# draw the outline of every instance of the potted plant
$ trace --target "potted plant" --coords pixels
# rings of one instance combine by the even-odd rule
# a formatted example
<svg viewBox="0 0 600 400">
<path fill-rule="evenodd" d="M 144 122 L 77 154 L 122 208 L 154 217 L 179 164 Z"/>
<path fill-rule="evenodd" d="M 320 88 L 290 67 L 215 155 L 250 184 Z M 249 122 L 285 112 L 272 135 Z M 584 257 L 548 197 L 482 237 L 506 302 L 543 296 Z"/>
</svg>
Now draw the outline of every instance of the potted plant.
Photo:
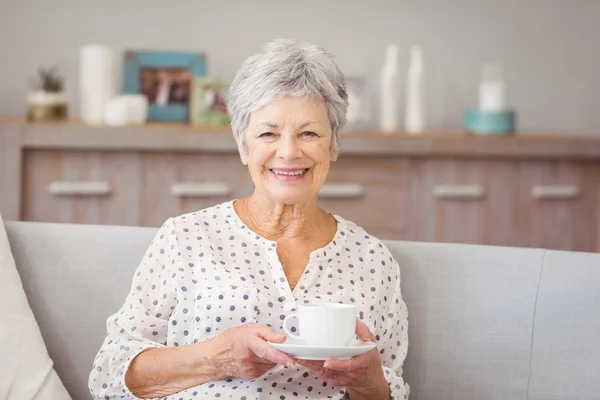
<svg viewBox="0 0 600 400">
<path fill-rule="evenodd" d="M 68 102 L 66 94 L 64 90 L 64 79 L 55 69 L 39 68 L 37 79 L 34 85 L 35 90 L 27 96 L 27 118 L 30 120 L 59 120 L 66 119 L 68 115 Z"/>
</svg>

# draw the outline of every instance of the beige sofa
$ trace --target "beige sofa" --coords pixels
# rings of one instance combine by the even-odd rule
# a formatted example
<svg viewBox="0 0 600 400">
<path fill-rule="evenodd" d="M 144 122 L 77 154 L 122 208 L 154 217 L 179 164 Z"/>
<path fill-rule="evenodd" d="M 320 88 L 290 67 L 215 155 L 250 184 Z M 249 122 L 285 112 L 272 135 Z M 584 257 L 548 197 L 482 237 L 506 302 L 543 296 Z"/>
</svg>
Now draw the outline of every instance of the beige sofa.
<svg viewBox="0 0 600 400">
<path fill-rule="evenodd" d="M 424 243 L 387 242 L 402 268 L 402 292 L 409 309 L 409 353 L 405 367 L 405 378 L 412 388 L 411 399 L 506 400 L 600 399 L 600 254 L 574 253 L 529 249 Z M 120 307 L 128 290 L 133 273 L 156 230 L 147 228 L 8 222 L 6 228 L 11 249 L 29 301 L 58 374 L 74 400 L 89 398 L 87 382 L 93 358 L 104 338 L 106 318 Z"/>
</svg>

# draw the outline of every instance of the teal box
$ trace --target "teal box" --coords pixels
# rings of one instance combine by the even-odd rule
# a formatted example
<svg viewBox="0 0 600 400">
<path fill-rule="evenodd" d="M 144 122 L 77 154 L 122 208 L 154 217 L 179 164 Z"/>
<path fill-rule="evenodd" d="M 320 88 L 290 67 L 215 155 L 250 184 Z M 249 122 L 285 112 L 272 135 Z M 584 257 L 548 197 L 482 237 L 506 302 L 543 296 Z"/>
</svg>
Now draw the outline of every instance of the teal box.
<svg viewBox="0 0 600 400">
<path fill-rule="evenodd" d="M 464 119 L 464 128 L 468 131 L 476 134 L 493 135 L 507 135 L 515 133 L 516 121 L 516 112 L 512 110 L 496 111 L 487 111 L 476 109 L 468 109 L 465 114 Z"/>
</svg>

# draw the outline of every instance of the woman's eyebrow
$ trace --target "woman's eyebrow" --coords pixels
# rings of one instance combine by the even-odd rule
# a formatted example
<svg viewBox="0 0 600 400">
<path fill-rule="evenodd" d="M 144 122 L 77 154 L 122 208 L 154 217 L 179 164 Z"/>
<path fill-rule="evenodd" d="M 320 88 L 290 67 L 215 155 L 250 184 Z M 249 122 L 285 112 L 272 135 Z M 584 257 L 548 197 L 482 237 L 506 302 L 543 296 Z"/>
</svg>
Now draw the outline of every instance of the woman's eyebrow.
<svg viewBox="0 0 600 400">
<path fill-rule="evenodd" d="M 259 125 L 265 125 L 272 128 L 277 129 L 279 129 L 280 128 L 278 124 L 277 123 L 269 122 L 263 122 Z M 302 129 L 305 128 L 305 127 L 316 123 L 313 121 L 308 121 L 299 126 L 298 129 Z"/>
</svg>

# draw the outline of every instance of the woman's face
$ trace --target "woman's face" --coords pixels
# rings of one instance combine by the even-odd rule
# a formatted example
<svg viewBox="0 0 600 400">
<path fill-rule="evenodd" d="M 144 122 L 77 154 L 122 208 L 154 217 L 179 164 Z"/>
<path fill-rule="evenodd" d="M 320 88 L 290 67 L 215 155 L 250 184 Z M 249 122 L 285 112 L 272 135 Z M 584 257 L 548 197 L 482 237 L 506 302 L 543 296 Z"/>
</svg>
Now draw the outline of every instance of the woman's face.
<svg viewBox="0 0 600 400">
<path fill-rule="evenodd" d="M 332 152 L 332 132 L 325 105 L 305 98 L 289 97 L 273 102 L 251 114 L 246 133 L 247 152 L 241 155 L 242 162 L 248 167 L 257 192 L 277 203 L 294 204 L 310 201 L 316 197 L 327 176 L 330 163 L 337 159 L 337 154 Z"/>
</svg>

